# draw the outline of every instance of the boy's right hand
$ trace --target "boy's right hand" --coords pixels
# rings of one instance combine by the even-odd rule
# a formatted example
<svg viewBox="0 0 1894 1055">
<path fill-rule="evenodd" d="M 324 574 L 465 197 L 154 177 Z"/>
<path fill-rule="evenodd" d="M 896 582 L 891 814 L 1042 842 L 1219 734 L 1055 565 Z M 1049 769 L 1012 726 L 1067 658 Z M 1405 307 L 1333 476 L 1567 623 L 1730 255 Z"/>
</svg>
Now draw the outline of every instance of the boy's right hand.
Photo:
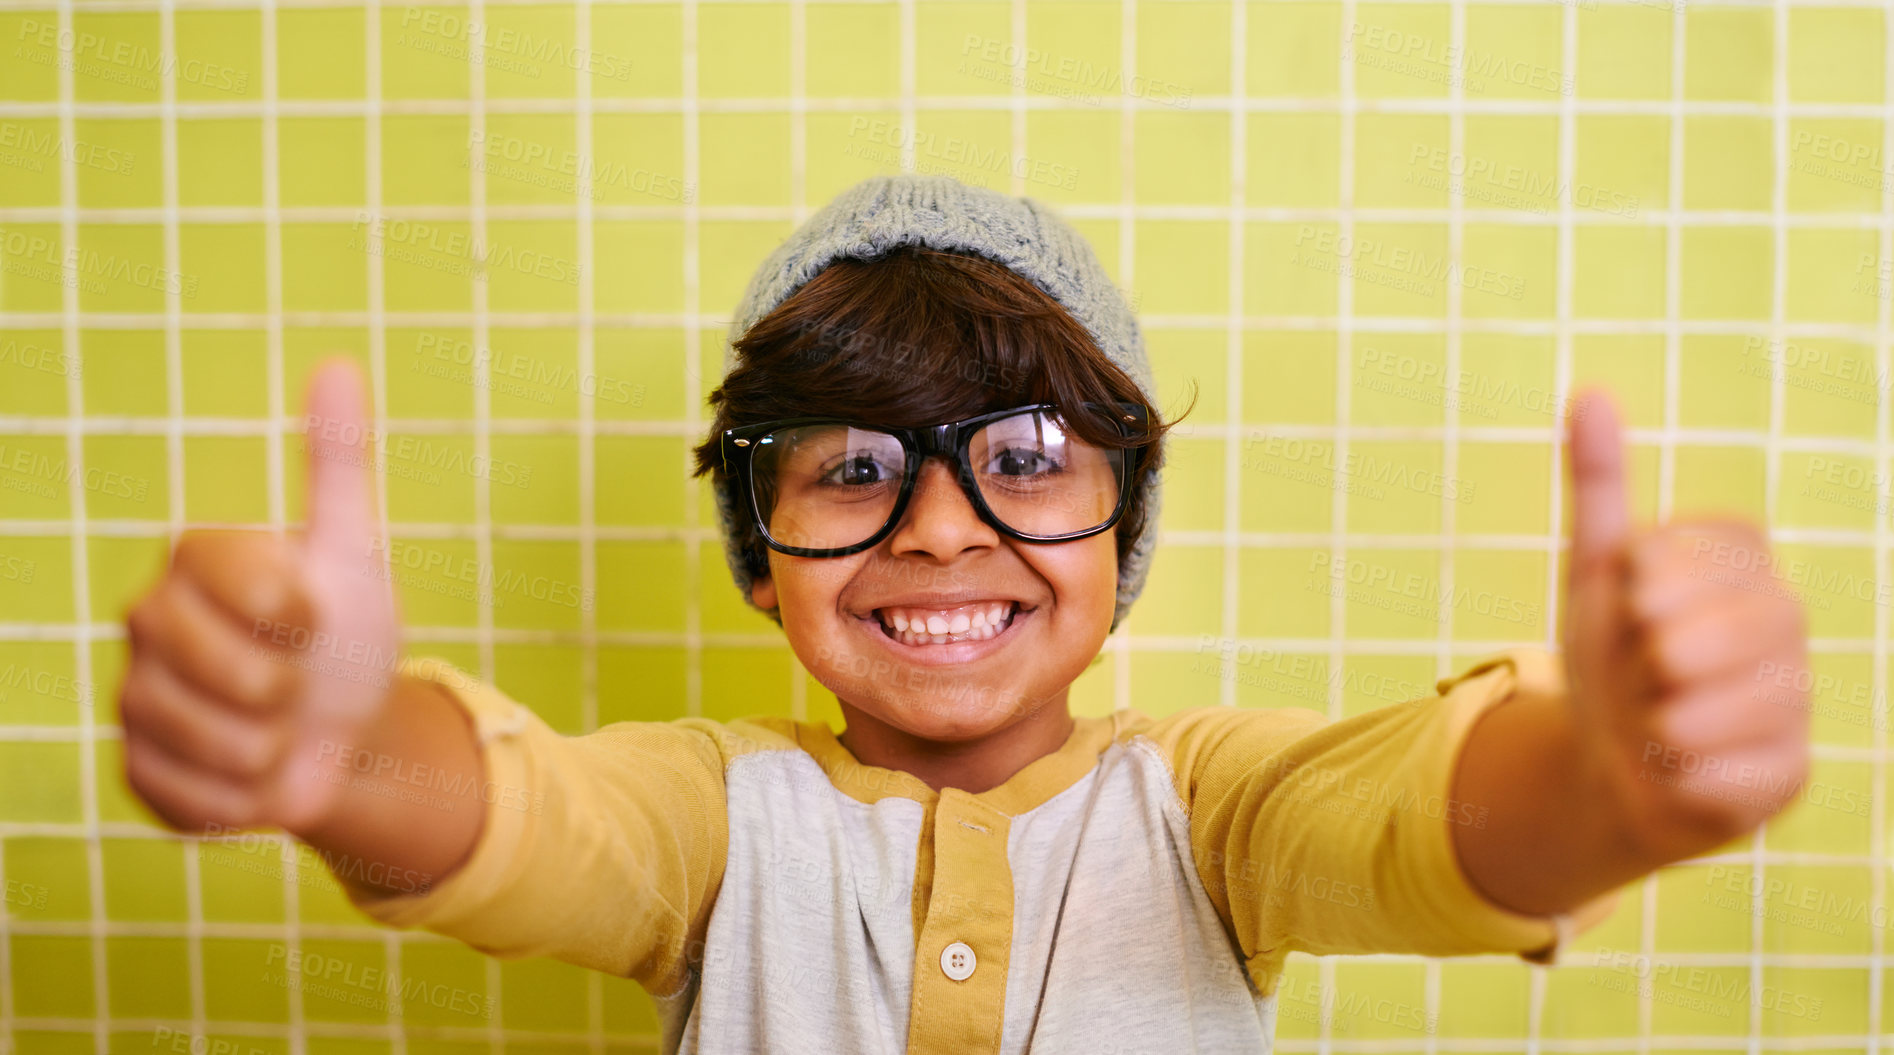
<svg viewBox="0 0 1894 1055">
<path fill-rule="evenodd" d="M 350 757 L 383 709 L 395 681 L 401 634 L 380 530 L 363 378 L 353 364 L 337 360 L 317 371 L 307 399 L 307 530 L 301 538 L 241 532 L 191 532 L 180 540 L 167 573 L 128 613 L 131 660 L 120 696 L 126 774 L 131 787 L 169 824 L 185 831 L 279 825 L 295 834 L 319 825 L 347 787 Z"/>
</svg>

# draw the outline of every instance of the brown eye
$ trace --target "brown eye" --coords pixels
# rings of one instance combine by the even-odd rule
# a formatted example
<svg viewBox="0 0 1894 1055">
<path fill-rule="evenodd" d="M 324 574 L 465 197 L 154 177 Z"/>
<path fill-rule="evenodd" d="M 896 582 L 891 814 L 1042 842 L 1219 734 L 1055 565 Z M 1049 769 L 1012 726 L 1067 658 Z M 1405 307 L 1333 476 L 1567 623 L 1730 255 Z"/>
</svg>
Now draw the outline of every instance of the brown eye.
<svg viewBox="0 0 1894 1055">
<path fill-rule="evenodd" d="M 894 475 L 878 462 L 871 453 L 864 452 L 847 458 L 822 478 L 824 484 L 846 486 L 869 486 L 885 482 Z"/>
<path fill-rule="evenodd" d="M 995 471 L 1004 476 L 1025 477 L 1060 471 L 1063 467 L 1043 451 L 1027 448 L 1010 447 L 998 452 L 994 458 Z"/>
</svg>

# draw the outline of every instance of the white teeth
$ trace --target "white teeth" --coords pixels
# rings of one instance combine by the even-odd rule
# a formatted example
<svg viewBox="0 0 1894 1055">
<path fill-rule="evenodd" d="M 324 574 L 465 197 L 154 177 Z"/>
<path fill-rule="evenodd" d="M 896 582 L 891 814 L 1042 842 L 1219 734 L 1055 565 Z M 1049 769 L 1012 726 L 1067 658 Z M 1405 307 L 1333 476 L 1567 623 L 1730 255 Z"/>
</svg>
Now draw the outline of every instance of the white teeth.
<svg viewBox="0 0 1894 1055">
<path fill-rule="evenodd" d="M 1016 603 L 1008 601 L 976 606 L 965 606 L 951 611 L 887 608 L 878 611 L 880 622 L 891 631 L 890 636 L 909 645 L 934 644 L 988 639 L 1005 631 L 1016 614 Z"/>
</svg>

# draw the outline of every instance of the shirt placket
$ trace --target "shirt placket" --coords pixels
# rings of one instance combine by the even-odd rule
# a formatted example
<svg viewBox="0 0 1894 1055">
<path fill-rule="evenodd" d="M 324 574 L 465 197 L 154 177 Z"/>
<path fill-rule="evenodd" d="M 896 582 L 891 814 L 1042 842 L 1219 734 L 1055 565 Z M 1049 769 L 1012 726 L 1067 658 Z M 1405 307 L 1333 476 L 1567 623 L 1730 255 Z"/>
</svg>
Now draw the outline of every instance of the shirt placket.
<svg viewBox="0 0 1894 1055">
<path fill-rule="evenodd" d="M 934 872 L 925 918 L 916 942 L 908 1050 L 911 1055 L 988 1055 L 999 1052 L 1013 925 L 1013 884 L 1007 853 L 1010 819 L 958 789 L 943 789 L 933 814 Z"/>
</svg>

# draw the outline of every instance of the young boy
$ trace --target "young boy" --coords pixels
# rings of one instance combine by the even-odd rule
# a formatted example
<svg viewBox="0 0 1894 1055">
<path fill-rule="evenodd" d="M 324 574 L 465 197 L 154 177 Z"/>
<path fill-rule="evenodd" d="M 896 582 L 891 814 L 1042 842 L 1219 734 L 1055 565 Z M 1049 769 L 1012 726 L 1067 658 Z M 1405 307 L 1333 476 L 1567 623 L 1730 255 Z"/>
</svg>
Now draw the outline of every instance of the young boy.
<svg viewBox="0 0 1894 1055">
<path fill-rule="evenodd" d="M 1083 238 L 1042 206 L 934 176 L 865 180 L 811 218 L 761 266 L 731 327 L 734 352 L 697 470 L 714 474 L 728 561 L 745 598 L 780 624 L 801 663 L 836 695 L 847 729 L 780 718 L 617 723 L 585 737 L 559 736 L 532 712 L 437 660 L 406 661 L 385 570 L 361 377 L 347 365 L 322 369 L 308 399 L 308 529 L 301 539 L 195 533 L 181 540 L 168 574 L 129 616 L 133 656 L 121 699 L 129 783 L 169 823 L 185 831 L 276 825 L 318 848 L 360 908 L 392 926 L 425 926 L 500 956 L 548 955 L 638 980 L 659 1003 L 665 1052 L 1157 1053 L 1267 1051 L 1286 954 L 1511 950 L 1544 961 L 1627 880 L 1738 837 L 1789 802 L 1806 774 L 1806 708 L 1759 690 L 1758 672 L 1806 666 L 1804 617 L 1771 583 L 1763 531 L 1728 519 L 1632 530 L 1612 404 L 1588 395 L 1567 422 L 1574 506 L 1562 656 L 1527 646 L 1496 652 L 1437 684 L 1435 694 L 1332 723 L 1311 710 L 1193 707 L 1156 721 L 1135 710 L 1075 719 L 1067 694 L 1141 590 L 1155 543 L 1163 433 L 1138 325 Z"/>
</svg>

